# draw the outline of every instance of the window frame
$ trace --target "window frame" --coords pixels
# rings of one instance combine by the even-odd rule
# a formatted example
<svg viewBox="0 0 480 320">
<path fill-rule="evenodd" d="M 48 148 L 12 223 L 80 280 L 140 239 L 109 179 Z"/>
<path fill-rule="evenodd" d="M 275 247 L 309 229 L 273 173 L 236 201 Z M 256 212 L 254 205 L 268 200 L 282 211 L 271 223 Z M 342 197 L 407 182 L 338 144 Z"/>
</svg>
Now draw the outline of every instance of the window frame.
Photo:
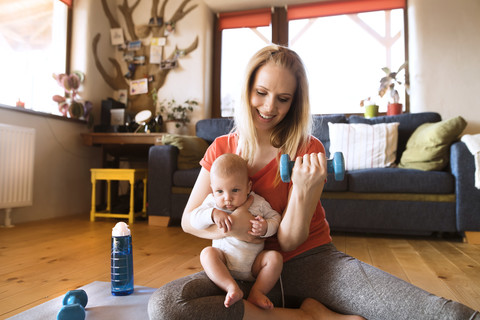
<svg viewBox="0 0 480 320">
<path fill-rule="evenodd" d="M 290 6 L 290 12 L 287 7 L 271 7 L 272 43 L 287 46 L 289 42 L 288 35 L 288 25 L 290 20 L 312 17 L 316 17 L 385 10 L 403 8 L 404 32 L 404 48 L 405 60 L 408 61 L 408 11 L 407 13 L 408 0 L 349 0 L 340 2 L 323 2 L 302 4 Z M 217 118 L 221 117 L 221 69 L 222 35 L 221 20 L 225 13 L 215 15 L 214 20 L 213 54 L 212 59 L 212 101 L 211 118 Z M 409 96 L 405 95 L 405 113 L 410 113 L 410 103 Z M 242 15 L 255 14 L 258 10 L 241 11 Z M 404 73 L 408 82 L 409 77 L 409 69 L 408 65 Z M 324 9 L 328 14 L 318 14 Z M 305 15 L 306 11 L 317 15 Z M 256 25 L 242 25 L 245 27 L 253 27 Z M 355 9 L 360 4 L 361 6 Z"/>
</svg>

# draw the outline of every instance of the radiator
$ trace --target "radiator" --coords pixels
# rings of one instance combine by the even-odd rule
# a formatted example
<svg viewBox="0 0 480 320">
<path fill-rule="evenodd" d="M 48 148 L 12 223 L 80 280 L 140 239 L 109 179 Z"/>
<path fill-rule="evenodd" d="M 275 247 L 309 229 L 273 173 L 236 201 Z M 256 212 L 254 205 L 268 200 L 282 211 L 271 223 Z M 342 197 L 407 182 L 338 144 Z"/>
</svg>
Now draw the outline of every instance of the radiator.
<svg viewBox="0 0 480 320">
<path fill-rule="evenodd" d="M 5 226 L 12 227 L 10 215 L 12 208 L 18 207 L 29 206 L 33 205 L 33 180 L 34 158 L 35 134 L 35 129 L 9 125 L 0 123 L 0 209 L 6 209 L 5 220 Z"/>
</svg>

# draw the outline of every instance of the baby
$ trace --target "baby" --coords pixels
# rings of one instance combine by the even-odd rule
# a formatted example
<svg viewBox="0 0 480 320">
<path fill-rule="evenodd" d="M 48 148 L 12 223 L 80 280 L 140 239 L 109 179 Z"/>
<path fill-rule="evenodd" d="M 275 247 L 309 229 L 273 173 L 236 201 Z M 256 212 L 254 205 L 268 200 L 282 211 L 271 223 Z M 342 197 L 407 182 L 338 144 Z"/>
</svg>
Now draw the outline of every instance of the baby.
<svg viewBox="0 0 480 320">
<path fill-rule="evenodd" d="M 247 300 L 252 303 L 264 309 L 273 309 L 273 304 L 266 296 L 276 283 L 280 276 L 283 265 L 282 257 L 280 252 L 263 250 L 265 243 L 250 243 L 230 237 L 213 240 L 212 246 L 203 249 L 200 257 L 202 265 L 207 275 L 213 282 L 227 293 L 224 304 L 227 308 L 243 298 L 243 293 L 234 279 L 250 281 L 255 281 Z M 256 217 L 251 221 L 252 229 L 248 232 L 252 235 L 264 238 L 274 235 L 278 228 L 281 218 L 280 214 L 275 211 L 264 198 L 251 191 L 252 183 L 248 176 L 248 169 L 246 161 L 236 154 L 225 154 L 218 157 L 211 167 L 210 176 L 212 193 L 208 195 L 200 207 L 196 209 L 191 218 L 191 225 L 198 229 L 204 229 L 214 224 L 224 231 L 230 230 L 232 221 L 230 215 L 234 210 L 246 202 L 249 196 L 253 196 L 253 201 L 249 209 L 250 213 Z"/>
</svg>

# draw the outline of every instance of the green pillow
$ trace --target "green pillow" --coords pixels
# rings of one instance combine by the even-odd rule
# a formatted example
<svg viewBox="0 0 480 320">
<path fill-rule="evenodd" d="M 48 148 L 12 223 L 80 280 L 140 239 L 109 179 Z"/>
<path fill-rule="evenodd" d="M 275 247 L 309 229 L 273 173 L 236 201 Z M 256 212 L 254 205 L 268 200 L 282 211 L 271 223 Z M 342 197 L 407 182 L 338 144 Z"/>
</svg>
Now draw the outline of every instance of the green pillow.
<svg viewBox="0 0 480 320">
<path fill-rule="evenodd" d="M 209 145 L 206 141 L 196 136 L 187 136 L 171 134 L 166 134 L 162 136 L 162 143 L 166 145 L 171 145 L 176 146 L 179 150 L 179 154 L 177 164 L 178 169 L 183 170 L 195 168 L 200 166 L 199 162 L 203 157 Z"/>
<path fill-rule="evenodd" d="M 442 170 L 447 166 L 449 158 L 449 150 L 452 143 L 456 140 L 466 127 L 467 122 L 460 116 L 454 118 L 434 123 L 425 123 L 419 126 L 413 133 L 407 142 L 406 149 L 403 153 L 399 165 L 400 168 L 417 169 L 426 171 L 437 170 Z"/>
</svg>

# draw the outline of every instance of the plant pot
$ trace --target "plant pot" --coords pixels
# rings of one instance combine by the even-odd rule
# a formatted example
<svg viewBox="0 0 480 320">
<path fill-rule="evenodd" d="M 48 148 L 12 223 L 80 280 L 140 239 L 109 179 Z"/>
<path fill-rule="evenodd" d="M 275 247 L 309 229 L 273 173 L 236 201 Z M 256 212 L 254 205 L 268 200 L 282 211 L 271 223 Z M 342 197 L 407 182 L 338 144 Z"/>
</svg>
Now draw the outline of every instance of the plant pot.
<svg viewBox="0 0 480 320">
<path fill-rule="evenodd" d="M 166 131 L 171 134 L 177 134 L 182 135 L 186 134 L 187 130 L 187 129 L 186 125 L 182 122 L 174 121 L 166 121 L 165 123 L 166 129 Z"/>
<path fill-rule="evenodd" d="M 389 103 L 387 107 L 387 115 L 398 115 L 402 113 L 403 105 L 400 103 Z"/>
<path fill-rule="evenodd" d="M 365 118 L 372 118 L 377 116 L 378 114 L 378 110 L 379 106 L 377 105 L 367 105 L 369 106 L 365 106 L 365 112 L 364 114 Z"/>
</svg>

